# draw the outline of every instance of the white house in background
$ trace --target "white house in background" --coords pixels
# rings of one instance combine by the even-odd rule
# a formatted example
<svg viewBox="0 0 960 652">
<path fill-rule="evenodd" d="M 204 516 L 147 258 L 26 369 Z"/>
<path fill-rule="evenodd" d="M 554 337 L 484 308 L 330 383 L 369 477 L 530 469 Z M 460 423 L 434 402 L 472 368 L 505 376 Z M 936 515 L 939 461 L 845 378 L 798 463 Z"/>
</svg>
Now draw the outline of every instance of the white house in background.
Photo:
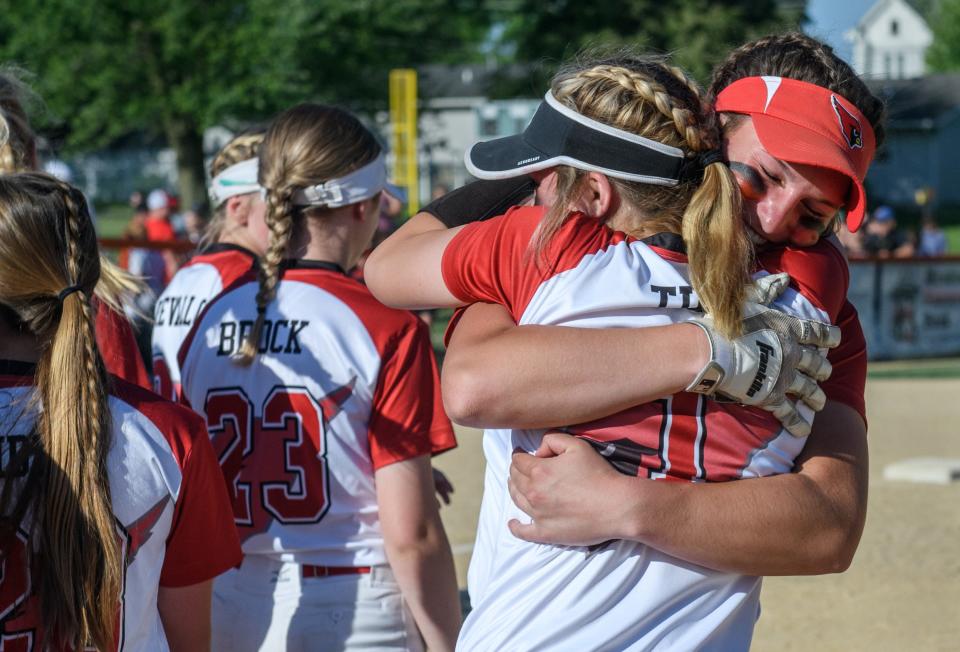
<svg viewBox="0 0 960 652">
<path fill-rule="evenodd" d="M 922 16 L 905 0 L 879 0 L 864 15 L 855 27 L 844 35 L 853 45 L 853 68 L 863 77 L 877 79 L 910 79 L 925 75 L 925 52 L 932 42 L 932 33 Z"/>
</svg>

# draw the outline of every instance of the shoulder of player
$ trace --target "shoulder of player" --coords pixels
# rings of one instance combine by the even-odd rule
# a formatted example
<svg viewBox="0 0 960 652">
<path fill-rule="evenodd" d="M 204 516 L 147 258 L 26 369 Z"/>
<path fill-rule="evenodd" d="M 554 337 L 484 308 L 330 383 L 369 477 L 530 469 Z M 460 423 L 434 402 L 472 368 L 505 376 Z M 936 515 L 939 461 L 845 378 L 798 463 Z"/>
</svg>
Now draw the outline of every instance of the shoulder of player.
<svg viewBox="0 0 960 652">
<path fill-rule="evenodd" d="M 251 269 L 256 261 L 255 255 L 248 250 L 241 247 L 229 245 L 218 245 L 210 249 L 199 253 L 190 258 L 180 269 L 174 279 L 183 271 L 207 266 L 220 275 L 224 288 Z"/>
<path fill-rule="evenodd" d="M 829 314 L 832 319 L 836 320 L 846 299 L 850 279 L 848 264 L 842 252 L 826 239 L 822 239 L 811 247 L 778 247 L 762 252 L 758 256 L 761 266 L 771 273 L 786 272 L 791 276 L 791 284 L 804 296 Z"/>
<path fill-rule="evenodd" d="M 314 289 L 331 295 L 344 304 L 362 320 L 369 330 L 395 330 L 417 324 L 420 320 L 410 311 L 388 307 L 375 298 L 366 285 L 346 275 L 327 270 L 303 269 L 291 269 L 284 274 L 283 283 L 301 283 Z"/>
<path fill-rule="evenodd" d="M 206 435 L 206 427 L 202 417 L 186 407 L 163 398 L 143 388 L 113 376 L 110 396 L 148 420 L 163 436 L 181 467 L 190 451 L 196 437 Z M 115 411 L 118 407 L 116 403 L 110 407 Z"/>
</svg>

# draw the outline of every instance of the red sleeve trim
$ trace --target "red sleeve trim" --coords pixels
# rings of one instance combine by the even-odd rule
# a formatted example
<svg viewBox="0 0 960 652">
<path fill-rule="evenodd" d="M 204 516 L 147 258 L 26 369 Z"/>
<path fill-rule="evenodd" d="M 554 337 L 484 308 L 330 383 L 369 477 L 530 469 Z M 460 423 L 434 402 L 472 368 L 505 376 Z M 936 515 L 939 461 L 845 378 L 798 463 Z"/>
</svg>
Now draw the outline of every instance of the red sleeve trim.
<svg viewBox="0 0 960 652">
<path fill-rule="evenodd" d="M 159 583 L 164 586 L 187 586 L 209 580 L 239 563 L 242 558 L 240 543 L 221 470 L 212 449 L 203 419 L 194 412 L 115 377 L 113 394 L 130 405 L 153 423 L 164 436 L 181 470 L 182 476 Z"/>
<path fill-rule="evenodd" d="M 824 239 L 810 247 L 778 247 L 762 252 L 758 256 L 760 266 L 771 273 L 786 272 L 791 275 L 791 286 L 817 307 L 828 314 L 832 322 L 836 322 L 846 300 L 850 280 L 848 264 L 840 251 Z"/>
<path fill-rule="evenodd" d="M 865 389 L 867 369 L 867 349 L 864 334 L 856 310 L 850 302 L 846 301 L 840 311 L 836 324 L 841 330 L 841 344 L 828 353 L 828 359 L 834 367 L 831 377 L 820 385 L 828 399 L 840 402 L 853 408 L 867 423 L 865 400 Z"/>
</svg>

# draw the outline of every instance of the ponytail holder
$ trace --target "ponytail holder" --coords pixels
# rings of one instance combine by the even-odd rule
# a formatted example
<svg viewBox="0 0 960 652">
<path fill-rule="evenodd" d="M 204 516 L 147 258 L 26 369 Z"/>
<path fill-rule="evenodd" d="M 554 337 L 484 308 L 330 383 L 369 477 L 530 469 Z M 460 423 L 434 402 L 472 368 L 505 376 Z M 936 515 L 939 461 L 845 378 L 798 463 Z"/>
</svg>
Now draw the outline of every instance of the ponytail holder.
<svg viewBox="0 0 960 652">
<path fill-rule="evenodd" d="M 58 301 L 61 303 L 70 295 L 74 293 L 82 290 L 81 286 L 77 285 L 71 285 L 61 290 L 57 296 Z"/>
<path fill-rule="evenodd" d="M 719 149 L 715 149 L 700 153 L 697 157 L 699 163 L 704 169 L 710 165 L 719 162 L 724 162 L 722 153 Z"/>
</svg>

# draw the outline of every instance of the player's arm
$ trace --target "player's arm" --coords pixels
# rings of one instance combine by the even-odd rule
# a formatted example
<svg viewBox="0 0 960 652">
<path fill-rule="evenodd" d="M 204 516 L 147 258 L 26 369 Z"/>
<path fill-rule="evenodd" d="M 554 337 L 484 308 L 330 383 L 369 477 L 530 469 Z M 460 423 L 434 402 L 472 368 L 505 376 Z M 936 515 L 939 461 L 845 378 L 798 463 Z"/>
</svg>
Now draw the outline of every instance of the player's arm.
<svg viewBox="0 0 960 652">
<path fill-rule="evenodd" d="M 518 506 L 533 518 L 532 524 L 510 523 L 513 534 L 528 540 L 553 543 L 586 544 L 617 538 L 636 540 L 680 558 L 721 571 L 755 575 L 786 575 L 842 572 L 850 565 L 862 533 L 866 510 L 868 463 L 865 422 L 853 408 L 831 400 L 814 422 L 813 430 L 793 473 L 724 483 L 675 483 L 627 477 L 617 472 L 585 443 L 565 435 L 547 435 L 538 455 L 553 455 L 545 458 L 515 453 L 510 475 L 510 492 Z"/>
<path fill-rule="evenodd" d="M 157 599 L 158 609 L 170 652 L 201 652 L 210 650 L 211 630 L 211 607 L 212 579 L 201 583 L 180 587 L 159 586 Z"/>
<path fill-rule="evenodd" d="M 640 329 L 586 329 L 529 325 L 517 326 L 505 308 L 492 304 L 474 304 L 460 317 L 450 339 L 442 376 L 444 406 L 453 421 L 473 427 L 547 428 L 582 422 L 606 416 L 686 388 L 710 358 L 710 345 L 702 330 L 689 323 Z"/>
<path fill-rule="evenodd" d="M 442 276 L 441 264 L 445 248 L 460 229 L 449 229 L 431 214 L 422 212 L 412 217 L 371 252 L 364 265 L 365 282 L 373 294 L 384 304 L 397 308 L 418 309 L 459 306 L 463 304 L 447 288 Z"/>
<path fill-rule="evenodd" d="M 813 380 L 824 380 L 831 367 L 818 352 L 806 345 L 836 346 L 840 331 L 835 327 L 790 316 L 767 306 L 787 286 L 785 274 L 760 279 L 751 289 L 755 300 L 745 305 L 743 337 L 726 341 L 711 328 L 708 317 L 700 319 L 701 325 L 689 323 L 647 328 L 592 329 L 514 324 L 510 315 L 497 305 L 472 305 L 455 324 L 444 363 L 443 386 L 444 405 L 453 420 L 471 426 L 546 428 L 593 420 L 685 389 L 710 395 L 715 393 L 772 411 L 790 432 L 799 435 L 809 434 L 809 423 L 801 418 L 787 392 L 819 411 L 826 397 Z M 777 352 L 772 357 L 783 364 L 761 366 L 760 346 Z M 751 384 L 762 378 L 764 387 L 758 392 Z"/>
<path fill-rule="evenodd" d="M 428 454 L 383 466 L 375 472 L 377 498 L 387 557 L 406 601 L 429 650 L 453 650 L 461 622 L 457 583 L 451 550 L 439 514 L 437 501 L 433 495 L 433 478 Z"/>
<path fill-rule="evenodd" d="M 364 272 L 368 286 L 381 302 L 394 307 L 413 309 L 464 305 L 450 293 L 442 279 L 441 264 L 444 250 L 463 225 L 504 214 L 512 207 L 528 203 L 535 189 L 534 183 L 527 176 L 497 181 L 477 181 L 457 189 L 430 203 L 405 223 L 373 251 L 365 263 Z"/>
</svg>

